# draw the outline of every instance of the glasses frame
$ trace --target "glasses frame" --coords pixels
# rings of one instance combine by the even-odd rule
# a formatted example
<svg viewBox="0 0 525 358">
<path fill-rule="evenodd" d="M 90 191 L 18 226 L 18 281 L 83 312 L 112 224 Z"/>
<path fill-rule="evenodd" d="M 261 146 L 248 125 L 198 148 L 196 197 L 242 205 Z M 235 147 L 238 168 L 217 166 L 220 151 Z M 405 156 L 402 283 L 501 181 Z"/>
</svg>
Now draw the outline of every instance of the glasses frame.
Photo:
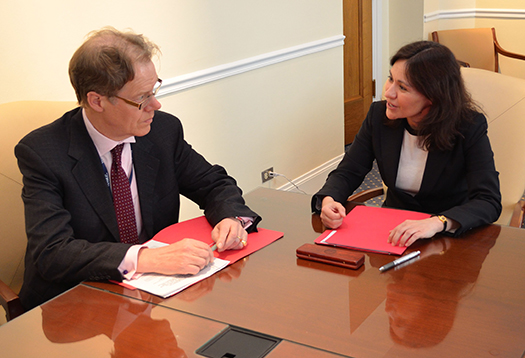
<svg viewBox="0 0 525 358">
<path fill-rule="evenodd" d="M 156 83 L 160 84 L 155 88 L 154 89 L 151 95 L 147 96 L 143 101 L 139 102 L 137 102 L 115 95 L 115 97 L 124 101 L 124 102 L 137 108 L 141 111 L 145 105 L 146 104 L 151 100 L 151 97 L 156 97 L 157 94 L 162 84 L 162 79 L 158 78 Z"/>
</svg>

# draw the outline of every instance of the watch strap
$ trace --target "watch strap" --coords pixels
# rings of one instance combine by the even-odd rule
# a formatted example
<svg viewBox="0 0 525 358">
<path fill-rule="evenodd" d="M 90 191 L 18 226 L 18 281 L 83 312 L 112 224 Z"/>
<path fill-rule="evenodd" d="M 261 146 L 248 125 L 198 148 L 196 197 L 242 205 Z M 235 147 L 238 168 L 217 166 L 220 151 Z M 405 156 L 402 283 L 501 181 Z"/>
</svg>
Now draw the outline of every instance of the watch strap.
<svg viewBox="0 0 525 358">
<path fill-rule="evenodd" d="M 447 222 L 448 222 L 447 218 L 443 215 L 432 215 L 438 218 L 443 224 L 443 228 L 441 232 L 445 232 L 447 228 Z"/>
</svg>

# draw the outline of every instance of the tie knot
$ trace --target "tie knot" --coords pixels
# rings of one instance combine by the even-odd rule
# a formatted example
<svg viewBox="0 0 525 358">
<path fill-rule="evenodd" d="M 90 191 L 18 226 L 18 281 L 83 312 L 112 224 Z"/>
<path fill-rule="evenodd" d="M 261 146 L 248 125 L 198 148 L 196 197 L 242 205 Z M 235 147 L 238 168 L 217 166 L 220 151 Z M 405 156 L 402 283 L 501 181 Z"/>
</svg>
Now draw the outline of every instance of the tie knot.
<svg viewBox="0 0 525 358">
<path fill-rule="evenodd" d="M 120 166 L 121 160 L 121 156 L 124 144 L 125 143 L 123 143 L 116 146 L 111 150 L 113 162 L 118 165 Z"/>
</svg>

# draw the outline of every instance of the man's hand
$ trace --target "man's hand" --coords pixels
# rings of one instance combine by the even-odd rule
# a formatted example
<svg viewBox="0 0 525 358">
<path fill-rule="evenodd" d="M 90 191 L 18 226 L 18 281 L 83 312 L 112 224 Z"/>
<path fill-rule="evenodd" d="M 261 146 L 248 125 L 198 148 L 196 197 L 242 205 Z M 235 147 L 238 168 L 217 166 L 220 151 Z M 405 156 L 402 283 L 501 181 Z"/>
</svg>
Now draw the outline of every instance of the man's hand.
<svg viewBox="0 0 525 358">
<path fill-rule="evenodd" d="M 137 266 L 137 273 L 143 273 L 150 272 L 168 275 L 179 274 L 196 274 L 213 260 L 213 253 L 208 245 L 200 241 L 192 239 L 184 239 L 176 243 L 163 247 L 151 249 L 147 248 L 139 251 Z"/>
<path fill-rule="evenodd" d="M 227 250 L 234 249 L 241 249 L 245 247 L 247 243 L 248 234 L 241 224 L 240 221 L 234 218 L 225 218 L 216 225 L 212 231 L 211 236 L 213 240 L 217 243 L 217 250 L 220 252 Z"/>
<path fill-rule="evenodd" d="M 346 216 L 346 211 L 343 205 L 338 202 L 334 201 L 332 197 L 327 196 L 323 198 L 322 207 L 320 217 L 324 225 L 329 228 L 333 229 L 337 229 L 341 225 L 343 220 Z"/>
</svg>

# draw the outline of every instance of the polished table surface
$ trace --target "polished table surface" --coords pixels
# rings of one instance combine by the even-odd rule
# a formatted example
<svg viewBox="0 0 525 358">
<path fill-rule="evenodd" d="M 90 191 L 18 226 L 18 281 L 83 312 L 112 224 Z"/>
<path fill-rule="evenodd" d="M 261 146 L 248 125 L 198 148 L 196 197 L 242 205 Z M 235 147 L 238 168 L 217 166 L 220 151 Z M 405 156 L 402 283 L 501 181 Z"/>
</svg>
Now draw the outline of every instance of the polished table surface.
<svg viewBox="0 0 525 358">
<path fill-rule="evenodd" d="M 0 327 L 0 357 L 47 357 L 51 358 L 62 357 L 88 358 L 99 357 L 143 357 L 197 358 L 202 356 L 195 353 L 197 349 L 229 326 L 229 325 L 149 303 L 149 293 L 134 291 L 129 297 L 108 292 L 84 285 L 79 285 L 60 296 L 30 311 Z M 266 356 L 270 358 L 306 357 L 304 358 L 336 358 L 340 356 L 283 340 Z"/>
<path fill-rule="evenodd" d="M 491 225 L 472 230 L 459 238 L 439 236 L 431 240 L 421 240 L 408 249 L 422 251 L 421 257 L 406 266 L 381 273 L 377 269 L 395 257 L 367 252 L 364 266 L 357 270 L 346 269 L 296 258 L 295 249 L 304 243 L 312 243 L 319 233 L 315 231 L 309 205 L 310 195 L 259 188 L 245 196 L 248 205 L 263 217 L 260 227 L 284 232 L 284 237 L 241 261 L 179 294 L 166 299 L 150 296 L 148 301 L 157 305 L 226 324 L 238 326 L 281 338 L 298 344 L 351 357 L 523 357 L 525 353 L 525 230 Z M 135 292 L 110 284 L 93 282 L 94 287 L 129 296 Z"/>
<path fill-rule="evenodd" d="M 64 356 L 64 348 L 76 352 L 93 350 L 93 356 L 121 346 L 115 331 L 127 332 L 126 323 L 113 319 L 115 308 L 104 307 L 115 301 L 120 310 L 138 301 L 150 312 L 140 325 L 129 324 L 133 334 L 145 333 L 141 345 L 177 349 L 189 357 L 195 356 L 195 350 L 227 326 L 233 325 L 284 339 L 267 357 L 275 357 L 525 357 L 525 230 L 491 225 L 472 230 L 458 239 L 440 236 L 430 240 L 420 240 L 408 250 L 422 250 L 421 257 L 400 268 L 381 273 L 377 269 L 396 257 L 386 255 L 366 253 L 365 265 L 356 271 L 295 258 L 295 249 L 304 243 L 311 243 L 319 234 L 317 224 L 309 209 L 310 196 L 261 188 L 245 195 L 248 205 L 263 217 L 261 227 L 284 232 L 283 238 L 201 282 L 172 297 L 164 299 L 108 283 L 86 283 L 0 327 L 0 346 L 4 347 L 17 337 L 30 333 L 22 347 L 27 349 L 34 335 L 61 352 L 55 356 Z M 50 307 L 57 306 L 48 317 L 57 322 L 48 334 L 46 317 Z M 87 296 L 99 297 L 95 303 L 88 301 Z M 78 342 L 73 344 L 50 344 L 61 341 Z M 85 315 L 88 323 L 77 323 Z M 96 307 L 103 307 L 100 313 L 92 312 Z M 133 344 L 134 339 L 128 338 L 127 344 Z M 68 317 L 74 317 L 73 323 L 68 323 Z"/>
</svg>

